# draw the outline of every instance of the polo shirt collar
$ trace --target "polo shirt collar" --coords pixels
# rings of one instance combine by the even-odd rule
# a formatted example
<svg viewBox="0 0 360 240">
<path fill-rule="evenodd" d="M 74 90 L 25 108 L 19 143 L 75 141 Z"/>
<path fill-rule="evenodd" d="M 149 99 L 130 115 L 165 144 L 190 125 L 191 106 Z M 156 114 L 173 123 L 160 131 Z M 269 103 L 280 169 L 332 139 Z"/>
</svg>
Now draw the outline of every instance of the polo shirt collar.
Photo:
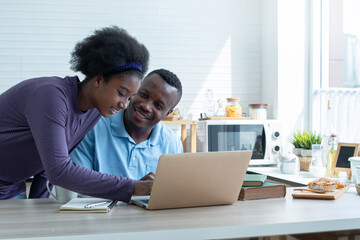
<svg viewBox="0 0 360 240">
<path fill-rule="evenodd" d="M 135 142 L 134 141 L 128 133 L 125 128 L 124 121 L 124 110 L 121 110 L 117 113 L 110 117 L 111 132 L 113 136 L 128 138 L 131 142 Z M 154 126 L 150 135 L 150 138 L 140 144 L 145 144 L 149 145 L 149 144 L 153 146 L 160 145 L 162 141 L 162 137 L 160 131 L 161 133 L 162 123 L 160 122 Z"/>
<path fill-rule="evenodd" d="M 111 132 L 113 136 L 122 137 L 130 137 L 125 128 L 124 123 L 123 116 L 124 118 L 124 110 L 120 110 L 119 112 L 109 117 L 111 128 Z"/>
</svg>

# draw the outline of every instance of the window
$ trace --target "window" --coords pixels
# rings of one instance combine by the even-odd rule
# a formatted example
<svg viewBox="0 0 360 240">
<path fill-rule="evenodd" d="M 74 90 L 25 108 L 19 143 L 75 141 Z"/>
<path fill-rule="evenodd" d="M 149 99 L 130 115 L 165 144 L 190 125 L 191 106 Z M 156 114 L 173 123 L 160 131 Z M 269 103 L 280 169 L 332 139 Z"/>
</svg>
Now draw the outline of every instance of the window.
<svg viewBox="0 0 360 240">
<path fill-rule="evenodd" d="M 313 30 L 312 34 L 313 48 L 313 72 L 312 77 L 313 83 L 312 128 L 321 134 L 327 136 L 334 134 L 338 135 L 340 142 L 360 142 L 360 128 L 358 122 L 360 118 L 360 27 L 359 21 L 360 1 L 354 0 L 329 0 L 327 1 L 321 1 L 313 4 L 312 26 Z M 316 29 L 320 30 L 317 36 Z"/>
<path fill-rule="evenodd" d="M 360 10 L 360 1 L 356 0 L 343 0 L 343 24 L 344 54 L 344 60 L 343 64 L 344 70 L 343 87 L 360 88 L 360 15 L 358 14 Z"/>
</svg>

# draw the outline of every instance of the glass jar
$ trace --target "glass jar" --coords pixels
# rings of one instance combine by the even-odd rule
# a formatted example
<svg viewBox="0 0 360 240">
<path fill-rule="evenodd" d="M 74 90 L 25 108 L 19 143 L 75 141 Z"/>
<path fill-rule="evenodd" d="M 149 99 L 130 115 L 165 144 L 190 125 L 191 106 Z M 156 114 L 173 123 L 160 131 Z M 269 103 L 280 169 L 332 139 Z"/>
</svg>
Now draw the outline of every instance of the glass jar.
<svg viewBox="0 0 360 240">
<path fill-rule="evenodd" d="M 225 109 L 225 99 L 219 98 L 217 102 L 217 109 L 215 115 L 217 117 L 224 117 L 226 116 Z"/>
<path fill-rule="evenodd" d="M 225 99 L 227 100 L 225 111 L 226 111 L 226 117 L 241 117 L 242 115 L 242 106 L 240 104 L 240 98 L 229 98 Z"/>
<path fill-rule="evenodd" d="M 249 106 L 250 118 L 256 120 L 266 120 L 267 118 L 267 104 L 249 104 Z"/>
<path fill-rule="evenodd" d="M 328 141 L 327 158 L 326 171 L 326 175 L 327 177 L 331 177 L 332 174 L 331 174 L 334 162 L 334 160 L 336 153 L 338 142 L 337 136 L 334 134 L 332 134 L 329 139 Z M 334 175 L 337 177 L 339 176 L 339 172 L 337 170 Z"/>
</svg>

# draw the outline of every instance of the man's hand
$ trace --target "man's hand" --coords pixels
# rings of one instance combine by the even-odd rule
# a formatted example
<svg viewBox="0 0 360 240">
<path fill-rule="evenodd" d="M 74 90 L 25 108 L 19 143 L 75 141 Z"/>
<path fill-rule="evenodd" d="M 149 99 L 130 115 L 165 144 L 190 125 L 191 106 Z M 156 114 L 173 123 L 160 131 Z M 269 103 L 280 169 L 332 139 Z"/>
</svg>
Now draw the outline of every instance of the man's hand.
<svg viewBox="0 0 360 240">
<path fill-rule="evenodd" d="M 149 195 L 151 191 L 153 183 L 154 177 L 155 179 L 155 174 L 152 172 L 150 172 L 142 178 L 136 182 L 134 194 L 132 195 Z"/>
<path fill-rule="evenodd" d="M 136 182 L 134 194 L 132 195 L 149 195 L 151 191 L 153 183 L 153 180 L 139 180 Z"/>
<path fill-rule="evenodd" d="M 154 180 L 155 176 L 156 175 L 152 172 L 149 173 L 139 180 Z"/>
</svg>

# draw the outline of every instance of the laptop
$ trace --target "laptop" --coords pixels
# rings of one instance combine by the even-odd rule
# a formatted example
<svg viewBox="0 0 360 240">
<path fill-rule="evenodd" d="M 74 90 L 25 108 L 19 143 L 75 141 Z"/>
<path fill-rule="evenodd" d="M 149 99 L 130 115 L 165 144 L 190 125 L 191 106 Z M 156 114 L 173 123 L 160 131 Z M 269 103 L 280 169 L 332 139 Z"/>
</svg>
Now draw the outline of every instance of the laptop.
<svg viewBox="0 0 360 240">
<path fill-rule="evenodd" d="M 150 196 L 133 196 L 130 202 L 150 210 L 206 206 L 231 204 L 237 201 L 246 172 L 252 155 L 252 151 L 230 151 L 228 152 L 203 152 L 175 154 L 164 154 L 160 156 L 155 178 Z"/>
</svg>

